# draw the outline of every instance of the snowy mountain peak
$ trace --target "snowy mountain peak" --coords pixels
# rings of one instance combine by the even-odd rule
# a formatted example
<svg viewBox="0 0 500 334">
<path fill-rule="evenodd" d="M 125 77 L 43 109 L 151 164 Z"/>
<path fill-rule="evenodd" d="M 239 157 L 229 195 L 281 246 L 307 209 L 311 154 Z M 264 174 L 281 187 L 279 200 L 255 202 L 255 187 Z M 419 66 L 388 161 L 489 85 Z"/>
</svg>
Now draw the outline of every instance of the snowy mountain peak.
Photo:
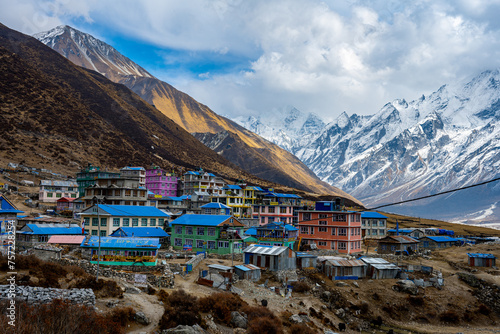
<svg viewBox="0 0 500 334">
<path fill-rule="evenodd" d="M 78 30 L 66 25 L 62 25 L 45 32 L 38 33 L 32 36 L 55 50 L 76 64 L 84 67 L 92 69 L 111 79 L 116 77 L 134 76 L 151 78 L 154 77 L 144 69 L 121 54 L 111 46 L 97 39 L 91 35 Z"/>
</svg>

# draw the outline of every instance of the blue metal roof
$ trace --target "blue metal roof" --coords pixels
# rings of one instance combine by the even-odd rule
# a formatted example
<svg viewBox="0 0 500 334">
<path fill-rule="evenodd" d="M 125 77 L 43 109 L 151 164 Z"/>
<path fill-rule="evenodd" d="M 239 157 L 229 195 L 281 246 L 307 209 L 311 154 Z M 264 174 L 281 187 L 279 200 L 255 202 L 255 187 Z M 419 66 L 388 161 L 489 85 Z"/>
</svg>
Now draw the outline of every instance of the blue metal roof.
<svg viewBox="0 0 500 334">
<path fill-rule="evenodd" d="M 200 173 L 198 172 L 192 171 L 190 171 L 184 174 L 185 175 L 200 175 Z"/>
<path fill-rule="evenodd" d="M 101 248 L 121 248 L 152 249 L 159 249 L 160 247 L 159 238 L 130 238 L 108 237 L 100 237 Z M 93 236 L 87 241 L 84 239 L 80 247 L 89 248 L 97 248 L 99 244 L 99 236 Z"/>
<path fill-rule="evenodd" d="M 112 216 L 123 216 L 127 217 L 131 216 L 144 217 L 161 217 L 168 218 L 169 215 L 155 207 L 149 206 L 142 206 L 120 205 L 106 205 L 102 204 L 98 207 Z M 93 213 L 87 210 L 83 213 L 90 214 Z"/>
<path fill-rule="evenodd" d="M 297 252 L 296 255 L 298 257 L 303 257 L 316 258 L 319 256 L 311 254 L 310 254 L 306 252 Z"/>
<path fill-rule="evenodd" d="M 461 241 L 457 239 L 447 236 L 426 236 L 422 238 L 428 238 L 434 241 L 439 243 L 440 242 Z"/>
<path fill-rule="evenodd" d="M 222 203 L 219 203 L 213 202 L 211 203 L 206 204 L 202 206 L 201 207 L 201 208 L 206 209 L 213 209 L 211 208 L 218 209 L 230 209 L 230 207 Z"/>
<path fill-rule="evenodd" d="M 257 227 L 256 229 L 277 230 L 282 230 L 283 228 L 283 223 L 272 222 L 265 225 Z M 285 224 L 285 230 L 290 231 L 296 231 L 299 229 L 289 224 Z"/>
<path fill-rule="evenodd" d="M 221 224 L 233 216 L 227 215 L 209 215 L 189 214 L 185 214 L 180 217 L 176 219 L 171 222 L 172 225 L 183 225 L 206 226 L 217 226 Z M 231 224 L 228 222 L 229 226 Z"/>
<path fill-rule="evenodd" d="M 466 254 L 470 257 L 477 258 L 490 258 L 494 259 L 496 258 L 493 254 L 483 253 L 468 253 Z"/>
<path fill-rule="evenodd" d="M 224 188 L 235 190 L 241 190 L 242 188 L 240 186 L 236 185 L 227 185 L 223 188 L 226 189 Z"/>
<path fill-rule="evenodd" d="M 212 173 L 207 173 L 208 176 L 216 177 L 217 176 Z"/>
<path fill-rule="evenodd" d="M 2 196 L 0 196 L 0 213 L 23 213 L 23 211 L 17 210 L 7 199 Z"/>
<path fill-rule="evenodd" d="M 367 211 L 365 212 L 361 212 L 361 218 L 376 219 L 387 219 L 387 217 L 377 212 Z"/>
<path fill-rule="evenodd" d="M 255 236 L 257 233 L 257 231 L 255 227 L 252 227 L 250 228 L 244 232 L 244 234 L 252 236 Z"/>
<path fill-rule="evenodd" d="M 170 236 L 161 228 L 159 227 L 120 227 L 109 236 L 114 237 L 144 237 L 161 238 Z"/>
<path fill-rule="evenodd" d="M 78 226 L 74 226 L 68 227 L 64 224 L 60 224 L 59 223 L 60 227 L 55 227 L 50 225 L 44 224 L 25 224 L 31 231 L 18 231 L 23 234 L 44 235 L 82 235 L 82 228 Z"/>
<path fill-rule="evenodd" d="M 399 233 L 410 233 L 414 231 L 411 229 L 399 229 Z M 392 229 L 388 230 L 388 232 L 397 232 L 397 230 L 395 229 Z"/>
<path fill-rule="evenodd" d="M 145 170 L 145 168 L 143 167 L 130 167 L 128 166 L 121 169 L 122 170 Z"/>
</svg>

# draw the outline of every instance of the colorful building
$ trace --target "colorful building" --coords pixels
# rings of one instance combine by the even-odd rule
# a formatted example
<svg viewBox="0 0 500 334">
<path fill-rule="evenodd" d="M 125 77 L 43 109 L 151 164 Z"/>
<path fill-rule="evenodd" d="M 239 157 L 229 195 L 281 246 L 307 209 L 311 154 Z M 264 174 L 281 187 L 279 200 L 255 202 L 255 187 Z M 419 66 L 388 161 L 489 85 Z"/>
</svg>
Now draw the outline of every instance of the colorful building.
<svg viewBox="0 0 500 334">
<path fill-rule="evenodd" d="M 101 236 L 108 236 L 120 227 L 158 227 L 163 228 L 169 217 L 168 214 L 154 207 L 148 206 L 114 205 L 108 205 L 103 204 L 99 205 L 95 205 L 85 210 L 81 214 L 82 222 L 87 233 L 93 236 L 97 236 L 100 230 Z"/>
<path fill-rule="evenodd" d="M 41 202 L 56 203 L 57 200 L 64 197 L 71 198 L 77 198 L 79 194 L 78 189 L 78 184 L 73 181 L 62 181 L 44 180 L 40 180 L 39 201 Z"/>
<path fill-rule="evenodd" d="M 314 245 L 320 249 L 329 249 L 336 250 L 340 253 L 348 254 L 361 252 L 361 216 L 360 212 L 339 211 L 332 211 L 328 209 L 337 209 L 334 205 L 329 206 L 330 202 L 317 202 L 315 211 L 307 210 L 299 211 L 299 235 L 302 244 Z"/>
<path fill-rule="evenodd" d="M 76 183 L 77 181 L 79 195 L 80 197 L 85 195 L 85 189 L 95 184 L 97 179 L 112 178 L 119 178 L 120 174 L 118 173 L 105 171 L 101 171 L 99 167 L 92 166 L 92 164 L 88 164 L 86 168 L 77 173 L 77 178 Z"/>
<path fill-rule="evenodd" d="M 120 177 L 122 178 L 133 179 L 138 181 L 140 187 L 145 187 L 146 185 L 146 171 L 144 167 L 132 167 L 128 166 L 121 169 L 120 170 Z"/>
<path fill-rule="evenodd" d="M 169 237 L 168 233 L 164 231 L 162 227 L 120 227 L 108 236 L 112 237 L 133 238 L 158 238 L 161 244 L 165 243 Z"/>
<path fill-rule="evenodd" d="M 167 196 L 177 196 L 177 191 L 178 179 L 174 173 L 170 173 L 156 166 L 146 170 L 145 183 L 147 189 L 156 195 Z"/>
<path fill-rule="evenodd" d="M 361 228 L 362 238 L 384 238 L 387 234 L 387 217 L 377 212 L 366 211 L 361 213 L 361 221 L 362 219 Z"/>
<path fill-rule="evenodd" d="M 257 191 L 256 194 L 257 198 L 252 208 L 252 212 L 253 218 L 258 219 L 260 225 L 263 225 L 274 222 L 282 222 L 288 224 L 292 224 L 294 220 L 295 211 L 297 208 L 301 208 L 301 198 L 299 195 L 291 194 L 276 193 L 271 190 Z"/>
<path fill-rule="evenodd" d="M 194 251 L 206 251 L 210 253 L 224 254 L 241 253 L 243 245 L 241 236 L 243 232 L 244 225 L 233 216 L 227 215 L 211 215 L 185 214 L 171 222 L 171 243 L 174 249 L 182 250 L 183 249 L 191 249 Z"/>
<path fill-rule="evenodd" d="M 90 262 L 96 264 L 98 257 L 100 243 L 100 256 L 99 263 L 103 265 L 112 265 L 155 266 L 157 263 L 157 252 L 160 247 L 159 238 L 129 238 L 107 237 L 101 237 L 93 236 L 84 240 L 81 244 L 83 256 L 89 258 Z"/>
<path fill-rule="evenodd" d="M 212 202 L 201 206 L 202 212 L 202 214 L 213 215 L 232 215 L 232 208 L 226 205 L 225 204 Z"/>
<path fill-rule="evenodd" d="M 95 184 L 86 188 L 84 197 L 82 198 L 85 203 L 85 207 L 88 207 L 94 204 L 96 198 L 104 204 L 113 205 L 149 206 L 151 202 L 148 197 L 147 189 L 139 185 L 139 181 L 136 179 L 130 179 L 122 177 L 124 178 L 104 178 L 95 180 Z"/>
<path fill-rule="evenodd" d="M 299 230 L 295 227 L 291 225 L 277 222 L 275 222 L 260 226 L 255 228 L 256 232 L 255 237 L 260 245 L 277 246 L 283 246 L 288 247 L 293 249 L 294 244 L 297 239 Z"/>
<path fill-rule="evenodd" d="M 183 195 L 203 195 L 218 196 L 223 194 L 223 187 L 226 185 L 223 179 L 211 173 L 204 172 L 201 170 L 199 171 L 190 171 L 184 174 L 183 183 Z"/>
</svg>

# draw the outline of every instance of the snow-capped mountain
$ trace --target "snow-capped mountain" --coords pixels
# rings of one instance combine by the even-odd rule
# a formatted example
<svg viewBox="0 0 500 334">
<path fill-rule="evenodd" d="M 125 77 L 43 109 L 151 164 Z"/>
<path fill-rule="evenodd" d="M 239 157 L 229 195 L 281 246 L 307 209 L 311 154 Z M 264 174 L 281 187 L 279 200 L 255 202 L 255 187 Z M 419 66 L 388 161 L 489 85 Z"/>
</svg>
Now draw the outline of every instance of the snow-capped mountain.
<svg viewBox="0 0 500 334">
<path fill-rule="evenodd" d="M 302 147 L 315 140 L 322 132 L 326 125 L 318 116 L 312 113 L 303 113 L 290 105 L 284 108 L 273 110 L 264 120 L 259 116 L 240 117 L 232 119 L 238 123 L 253 132 L 271 141 L 292 153 L 295 153 L 297 149 Z"/>
<path fill-rule="evenodd" d="M 77 65 L 94 70 L 114 81 L 118 81 L 119 77 L 131 76 L 151 78 L 154 77 L 144 69 L 136 64 L 128 58 L 124 56 L 111 46 L 88 34 L 84 33 L 66 25 L 62 25 L 48 31 L 33 35 L 33 37 L 52 48 L 56 49 L 64 56 Z"/>
<path fill-rule="evenodd" d="M 327 125 L 320 134 L 311 135 L 312 141 L 288 148 L 323 180 L 350 193 L 371 207 L 432 194 L 489 180 L 500 176 L 500 131 L 498 122 L 500 117 L 500 72 L 496 70 L 484 72 L 469 81 L 454 85 L 444 85 L 432 94 L 410 102 L 401 99 L 388 103 L 372 116 L 364 116 L 341 114 L 337 120 Z M 402 206 L 387 207 L 387 211 L 452 220 L 457 220 L 469 213 L 476 212 L 486 220 L 500 216 L 496 203 L 500 200 L 500 181 L 483 186 Z M 276 139 L 254 128 L 255 132 L 270 140 Z M 490 212 L 489 218 L 485 217 L 485 212 Z M 284 147 L 282 142 L 274 141 Z M 274 129 L 275 134 L 281 129 Z M 260 119 L 261 124 L 267 120 Z"/>
</svg>

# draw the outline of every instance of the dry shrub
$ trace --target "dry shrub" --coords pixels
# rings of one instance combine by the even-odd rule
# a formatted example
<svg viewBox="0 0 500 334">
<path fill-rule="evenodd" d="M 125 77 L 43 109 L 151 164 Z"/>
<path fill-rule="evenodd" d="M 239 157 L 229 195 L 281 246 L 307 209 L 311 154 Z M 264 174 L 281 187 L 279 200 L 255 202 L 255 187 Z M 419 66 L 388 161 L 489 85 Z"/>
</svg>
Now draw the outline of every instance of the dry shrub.
<svg viewBox="0 0 500 334">
<path fill-rule="evenodd" d="M 290 327 L 290 334 L 316 334 L 316 331 L 304 324 L 295 324 Z"/>
<path fill-rule="evenodd" d="M 97 282 L 93 276 L 88 275 L 86 277 L 79 279 L 75 285 L 75 288 L 89 288 L 93 290 L 97 298 L 118 297 L 120 298 L 123 297 L 123 292 L 122 290 L 115 281 L 99 279 Z"/>
<path fill-rule="evenodd" d="M 491 313 L 491 309 L 487 306 L 483 304 L 480 304 L 478 308 L 478 312 L 482 314 L 487 316 Z"/>
<path fill-rule="evenodd" d="M 277 320 L 277 318 L 272 311 L 271 312 L 268 308 L 261 306 L 254 306 L 246 305 L 241 308 L 242 312 L 246 314 L 249 321 L 259 318 L 265 318 L 263 317 L 269 318 L 273 320 Z"/>
<path fill-rule="evenodd" d="M 108 317 L 113 321 L 119 324 L 123 327 L 127 326 L 128 322 L 133 322 L 135 319 L 135 313 L 136 313 L 133 308 L 129 307 L 123 307 L 119 308 L 114 308 Z"/>
<path fill-rule="evenodd" d="M 37 305 L 31 305 L 24 303 L 16 303 L 16 327 L 14 328 L 7 323 L 11 320 L 5 316 L 5 311 L 8 303 L 2 303 L 0 306 L 0 328 L 6 331 L 9 329 L 15 329 L 15 333 L 20 334 L 43 333 L 68 333 L 91 334 L 120 334 L 125 332 L 120 324 L 105 316 L 97 314 L 93 308 L 80 305 L 74 305 L 65 301 L 55 300 L 49 304 Z"/>
<path fill-rule="evenodd" d="M 218 292 L 202 298 L 199 301 L 200 311 L 204 312 L 211 313 L 214 318 L 226 324 L 229 324 L 231 320 L 231 312 L 239 310 L 242 306 L 249 305 L 241 299 L 238 295 L 227 292 Z"/>
<path fill-rule="evenodd" d="M 279 314 L 279 319 L 280 317 L 283 326 L 288 327 L 292 326 L 292 324 L 289 319 L 293 314 L 290 312 L 285 310 Z"/>
<path fill-rule="evenodd" d="M 166 299 L 165 310 L 160 323 L 160 329 L 162 330 L 175 327 L 179 325 L 186 325 L 191 326 L 195 324 L 201 324 L 201 317 L 199 313 L 198 298 L 187 293 L 183 289 L 172 292 Z"/>
<path fill-rule="evenodd" d="M 311 288 L 309 284 L 303 281 L 295 281 L 297 282 L 292 282 L 291 285 L 293 289 L 293 291 L 299 293 L 303 293 L 307 292 L 311 290 Z"/>
<path fill-rule="evenodd" d="M 248 325 L 247 334 L 280 334 L 284 332 L 281 326 L 280 322 L 268 317 L 258 317 L 260 318 L 255 318 L 249 321 Z"/>
<path fill-rule="evenodd" d="M 158 300 L 162 302 L 163 304 L 167 304 L 167 299 L 169 295 L 169 293 L 162 289 L 161 288 L 158 294 Z"/>
<path fill-rule="evenodd" d="M 440 321 L 448 323 L 458 323 L 460 319 L 460 317 L 456 312 L 452 310 L 449 310 L 442 313 L 441 313 L 439 317 Z"/>
<path fill-rule="evenodd" d="M 410 294 L 407 298 L 408 303 L 413 306 L 423 306 L 425 303 L 425 301 L 423 297 L 421 296 L 410 296 Z"/>
</svg>

